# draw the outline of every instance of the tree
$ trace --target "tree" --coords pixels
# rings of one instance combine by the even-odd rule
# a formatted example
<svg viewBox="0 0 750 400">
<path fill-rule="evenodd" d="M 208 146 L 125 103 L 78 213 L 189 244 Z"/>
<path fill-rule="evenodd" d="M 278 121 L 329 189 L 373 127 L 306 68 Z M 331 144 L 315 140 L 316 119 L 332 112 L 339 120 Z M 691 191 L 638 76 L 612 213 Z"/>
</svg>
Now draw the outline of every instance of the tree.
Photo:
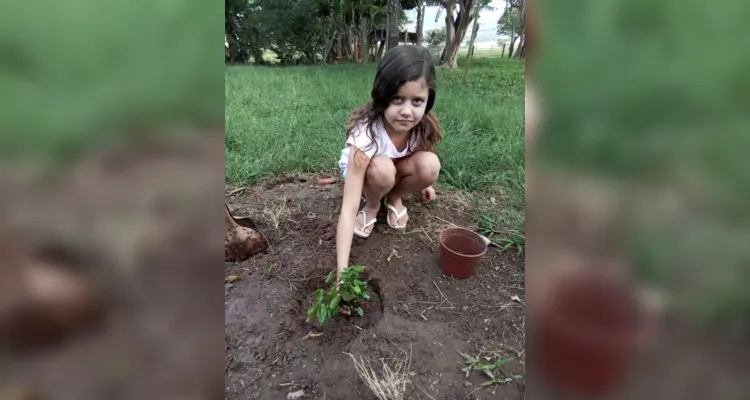
<svg viewBox="0 0 750 400">
<path fill-rule="evenodd" d="M 263 36 L 261 35 L 256 18 L 255 5 L 252 1 L 238 0 L 225 0 L 225 29 L 226 41 L 225 62 L 232 64 L 237 63 L 249 63 L 251 56 L 257 64 L 264 64 L 263 51 L 266 44 Z"/>
<path fill-rule="evenodd" d="M 418 12 L 424 12 L 424 0 L 225 0 L 225 63 L 248 63 L 254 60 L 259 64 L 264 63 L 263 56 L 265 51 L 273 51 L 280 65 L 324 63 L 336 60 L 367 61 L 374 52 L 374 45 L 382 39 L 375 34 L 380 30 L 391 30 L 392 45 L 397 45 L 400 40 L 399 28 L 407 18 L 404 10 L 418 8 Z M 391 29 L 388 29 L 388 4 L 391 8 Z"/>
<path fill-rule="evenodd" d="M 469 26 L 475 17 L 480 8 L 489 5 L 490 0 L 439 0 L 439 3 L 445 12 L 446 32 L 446 41 L 445 48 L 441 57 L 440 64 L 451 68 L 457 67 L 457 54 Z"/>
<path fill-rule="evenodd" d="M 504 12 L 499 19 L 497 25 L 497 34 L 510 37 L 508 57 L 513 56 L 515 44 L 518 38 L 522 37 L 524 30 L 525 21 L 524 20 L 525 14 L 523 10 L 523 2 L 513 2 L 509 1 L 507 4 Z"/>
<path fill-rule="evenodd" d="M 466 80 L 468 73 L 469 69 L 470 61 L 473 56 L 474 52 L 474 46 L 476 38 L 478 33 L 479 25 L 479 18 L 480 12 L 487 10 L 495 10 L 488 2 L 484 2 L 484 3 L 480 5 L 478 10 L 474 17 L 473 22 L 473 27 L 468 49 L 465 68 L 464 80 Z"/>
<path fill-rule="evenodd" d="M 427 42 L 428 46 L 430 50 L 434 47 L 438 47 L 445 42 L 446 34 L 445 28 L 441 28 L 439 29 L 435 29 L 428 31 L 424 37 L 424 41 Z"/>
</svg>

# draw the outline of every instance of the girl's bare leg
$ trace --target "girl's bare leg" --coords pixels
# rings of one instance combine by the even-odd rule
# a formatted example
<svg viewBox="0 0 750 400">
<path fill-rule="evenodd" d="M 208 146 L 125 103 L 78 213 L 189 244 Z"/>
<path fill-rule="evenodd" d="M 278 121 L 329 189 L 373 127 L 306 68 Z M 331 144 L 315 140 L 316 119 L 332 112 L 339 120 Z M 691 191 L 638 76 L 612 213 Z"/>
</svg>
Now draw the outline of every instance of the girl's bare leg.
<svg viewBox="0 0 750 400">
<path fill-rule="evenodd" d="M 395 165 L 397 176 L 397 182 L 388 195 L 388 203 L 394 207 L 399 212 L 403 211 L 402 197 L 408 194 L 420 191 L 434 184 L 438 178 L 441 166 L 440 162 L 436 154 L 430 152 L 420 151 L 404 159 L 398 161 Z M 403 216 L 397 220 L 393 213 L 389 212 L 388 217 L 391 224 L 399 226 L 403 226 L 408 220 L 408 215 Z"/>
<path fill-rule="evenodd" d="M 375 218 L 379 210 L 381 200 L 385 194 L 389 192 L 395 185 L 397 170 L 392 160 L 384 156 L 377 156 L 371 160 L 367 169 L 365 179 L 363 190 L 366 198 L 366 204 L 364 208 L 366 216 L 366 221 L 362 221 L 361 215 L 356 219 L 355 226 L 360 229 L 369 234 L 375 226 L 372 225 L 363 230 L 365 223 Z"/>
</svg>

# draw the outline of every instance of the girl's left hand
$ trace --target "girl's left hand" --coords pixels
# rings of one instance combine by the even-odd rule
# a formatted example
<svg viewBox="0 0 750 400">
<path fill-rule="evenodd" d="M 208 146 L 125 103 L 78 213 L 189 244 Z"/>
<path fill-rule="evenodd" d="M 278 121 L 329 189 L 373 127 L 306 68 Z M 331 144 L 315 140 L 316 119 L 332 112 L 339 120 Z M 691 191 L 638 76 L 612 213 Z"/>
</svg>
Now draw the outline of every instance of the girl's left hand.
<svg viewBox="0 0 750 400">
<path fill-rule="evenodd" d="M 429 204 L 430 203 L 436 199 L 436 195 L 435 191 L 432 186 L 429 187 L 421 191 L 423 203 L 425 204 Z"/>
</svg>

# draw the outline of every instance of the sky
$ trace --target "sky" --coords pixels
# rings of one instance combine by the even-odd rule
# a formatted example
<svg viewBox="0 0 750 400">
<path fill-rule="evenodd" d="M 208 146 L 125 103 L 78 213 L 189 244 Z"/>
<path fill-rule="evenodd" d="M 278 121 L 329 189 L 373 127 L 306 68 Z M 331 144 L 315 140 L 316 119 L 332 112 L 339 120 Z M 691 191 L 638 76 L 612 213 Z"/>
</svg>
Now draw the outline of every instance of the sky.
<svg viewBox="0 0 750 400">
<path fill-rule="evenodd" d="M 476 41 L 479 48 L 487 47 L 491 45 L 495 45 L 499 37 L 496 33 L 497 22 L 505 9 L 505 0 L 492 0 L 490 4 L 495 10 L 485 10 L 480 12 L 479 21 L 480 25 Z M 438 22 L 434 22 L 439 7 L 427 7 L 424 20 L 424 24 L 423 33 L 433 29 L 438 29 L 445 26 L 444 13 L 439 17 Z M 416 26 L 417 14 L 416 10 L 407 10 L 405 12 L 411 22 L 407 26 L 410 32 L 416 31 Z M 465 38 L 465 42 L 469 42 L 472 26 L 470 25 Z"/>
</svg>

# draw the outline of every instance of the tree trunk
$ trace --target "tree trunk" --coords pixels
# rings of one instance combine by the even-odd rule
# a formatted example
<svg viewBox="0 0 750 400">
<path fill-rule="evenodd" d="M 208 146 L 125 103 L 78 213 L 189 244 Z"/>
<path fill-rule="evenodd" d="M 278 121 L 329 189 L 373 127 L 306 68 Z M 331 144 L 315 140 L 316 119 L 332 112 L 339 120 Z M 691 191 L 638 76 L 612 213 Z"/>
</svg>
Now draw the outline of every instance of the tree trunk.
<svg viewBox="0 0 750 400">
<path fill-rule="evenodd" d="M 441 3 L 445 9 L 446 14 L 445 18 L 446 28 L 446 32 L 445 45 L 442 51 L 440 59 L 440 63 L 442 66 L 445 61 L 446 51 L 452 44 L 454 40 L 455 32 L 455 22 L 454 13 L 456 4 L 455 0 L 448 1 L 442 2 Z"/>
<path fill-rule="evenodd" d="M 419 0 L 417 7 L 417 25 L 416 29 L 417 39 L 417 46 L 422 46 L 423 36 L 424 19 L 425 9 L 425 5 L 424 0 Z"/>
<path fill-rule="evenodd" d="M 265 61 L 263 57 L 263 50 L 256 47 L 252 49 L 253 53 L 253 57 L 256 65 L 264 65 Z"/>
<path fill-rule="evenodd" d="M 325 45 L 323 57 L 323 64 L 329 63 L 329 58 L 333 45 L 334 40 L 334 36 L 331 32 L 333 25 L 333 14 L 329 18 L 329 23 L 328 27 L 326 31 L 325 41 Z"/>
<path fill-rule="evenodd" d="M 468 77 L 469 67 L 470 61 L 473 56 L 474 52 L 474 45 L 478 32 L 479 25 L 478 22 L 478 12 L 473 19 L 473 25 L 471 39 L 470 37 L 469 49 L 467 53 L 465 69 L 464 78 L 464 83 Z"/>
<path fill-rule="evenodd" d="M 398 46 L 399 38 L 398 24 L 399 10 L 399 4 L 398 0 L 388 0 L 387 21 L 387 47 L 386 51 Z"/>
<path fill-rule="evenodd" d="M 368 43 L 369 29 L 369 23 L 368 19 L 363 16 L 361 16 L 361 53 L 360 62 L 369 62 L 369 47 Z"/>
<path fill-rule="evenodd" d="M 520 39 L 518 47 L 515 54 L 514 53 L 514 57 L 520 57 L 521 51 L 521 50 L 524 46 L 525 42 L 525 7 L 522 5 L 520 10 L 521 16 L 520 37 Z"/>
<path fill-rule="evenodd" d="M 524 41 L 517 52 L 517 57 L 520 58 L 525 58 L 526 52 L 526 45 L 525 41 Z"/>
<path fill-rule="evenodd" d="M 514 46 L 517 39 L 517 37 L 513 37 L 516 35 L 512 35 L 510 45 L 509 44 L 508 58 L 512 58 L 512 57 L 514 53 Z"/>
<path fill-rule="evenodd" d="M 359 35 L 357 33 L 359 29 L 356 25 L 355 10 L 352 6 L 351 15 L 351 22 L 349 28 L 349 42 L 351 46 L 351 59 L 354 63 L 359 62 L 358 39 Z"/>
<path fill-rule="evenodd" d="M 474 19 L 477 9 L 475 0 L 464 0 L 462 3 L 465 8 L 460 10 L 455 26 L 455 33 L 450 45 L 446 45 L 446 48 L 442 64 L 451 68 L 456 68 L 457 64 L 457 54 L 470 22 Z"/>
<path fill-rule="evenodd" d="M 525 35 L 522 35 L 520 38 L 519 44 L 514 55 L 513 56 L 517 58 L 520 58 L 521 56 L 521 51 L 524 46 L 525 40 Z"/>
<path fill-rule="evenodd" d="M 386 42 L 381 40 L 380 42 L 379 40 L 379 46 L 377 51 L 376 60 L 378 63 L 381 60 L 384 52 L 385 44 Z"/>
</svg>

